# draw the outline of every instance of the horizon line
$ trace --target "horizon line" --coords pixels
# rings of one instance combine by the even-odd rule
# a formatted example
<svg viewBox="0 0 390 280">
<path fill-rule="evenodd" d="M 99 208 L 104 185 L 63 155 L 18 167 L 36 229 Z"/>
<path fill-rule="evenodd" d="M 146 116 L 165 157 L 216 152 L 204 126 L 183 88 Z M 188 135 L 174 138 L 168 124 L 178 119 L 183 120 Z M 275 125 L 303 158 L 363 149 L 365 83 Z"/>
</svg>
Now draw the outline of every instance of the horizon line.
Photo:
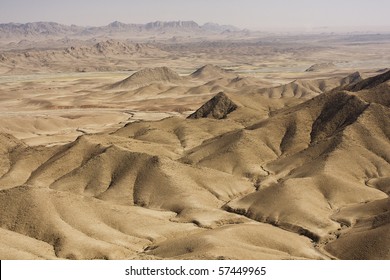
<svg viewBox="0 0 390 280">
<path fill-rule="evenodd" d="M 308 31 L 312 32 L 318 29 L 318 31 L 328 29 L 329 32 L 333 32 L 340 29 L 344 31 L 353 32 L 377 32 L 374 30 L 351 30 L 357 28 L 367 28 L 371 29 L 374 28 L 389 29 L 385 31 L 390 31 L 390 25 L 344 25 L 336 26 L 338 25 L 331 26 L 322 25 L 312 26 L 273 26 L 265 25 L 262 27 L 245 27 L 239 26 L 232 24 L 226 23 L 222 23 L 209 21 L 204 23 L 200 23 L 194 20 L 180 20 L 182 19 L 174 20 L 155 20 L 141 23 L 135 22 L 126 22 L 118 20 L 114 20 L 102 25 L 82 25 L 71 23 L 66 23 L 57 21 L 45 20 L 32 21 L 22 22 L 0 22 L 0 25 L 13 24 L 19 24 L 21 25 L 37 23 L 53 23 L 70 27 L 73 26 L 88 28 L 91 27 L 104 27 L 108 26 L 113 23 L 119 23 L 127 25 L 145 25 L 150 23 L 163 22 L 161 23 L 182 22 L 193 22 L 201 27 L 207 24 L 215 24 L 221 26 L 229 26 L 245 31 L 259 32 L 276 31 L 280 32 L 287 31 Z"/>
</svg>

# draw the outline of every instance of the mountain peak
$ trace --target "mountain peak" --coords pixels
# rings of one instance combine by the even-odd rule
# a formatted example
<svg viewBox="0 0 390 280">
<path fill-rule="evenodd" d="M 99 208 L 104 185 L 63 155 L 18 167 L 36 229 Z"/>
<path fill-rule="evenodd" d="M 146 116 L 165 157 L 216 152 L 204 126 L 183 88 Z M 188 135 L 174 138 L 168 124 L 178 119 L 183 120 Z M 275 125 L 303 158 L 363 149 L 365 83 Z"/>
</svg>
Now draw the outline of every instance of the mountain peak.
<svg viewBox="0 0 390 280">
<path fill-rule="evenodd" d="M 235 31 L 239 31 L 240 29 L 234 26 L 230 25 L 221 25 L 216 23 L 210 22 L 204 24 L 200 27 L 203 29 L 214 32 L 218 32 Z"/>
<path fill-rule="evenodd" d="M 198 69 L 191 74 L 191 77 L 196 78 L 205 78 L 210 79 L 221 78 L 226 76 L 230 76 L 233 74 L 218 66 L 210 64 L 207 64 Z"/>
<path fill-rule="evenodd" d="M 188 119 L 211 118 L 218 119 L 222 119 L 227 117 L 227 115 L 237 109 L 238 106 L 223 92 L 220 92 L 204 104 L 201 107 L 188 117 Z"/>
<path fill-rule="evenodd" d="M 155 68 L 146 68 L 139 71 L 131 75 L 131 76 L 120 82 L 115 84 L 114 86 L 124 87 L 133 86 L 139 87 L 148 85 L 157 82 L 167 83 L 179 81 L 181 80 L 181 77 L 174 71 L 167 67 L 157 67 Z"/>
<path fill-rule="evenodd" d="M 0 24 L 0 38 L 9 38 L 14 40 L 30 38 L 36 39 L 65 36 L 70 38 L 74 36 L 78 38 L 81 36 L 86 37 L 102 36 L 107 35 L 111 36 L 117 34 L 132 36 L 138 36 L 144 32 L 160 34 L 172 33 L 173 34 L 184 32 L 187 34 L 193 32 L 196 34 L 202 33 L 209 34 L 221 34 L 226 31 L 232 31 L 239 30 L 233 26 L 213 24 L 209 23 L 201 26 L 194 21 L 157 21 L 144 24 L 129 24 L 118 21 L 114 21 L 107 25 L 98 27 L 94 26 L 85 27 L 72 25 L 70 26 L 52 22 L 35 22 L 20 24 L 22 23 L 12 23 Z"/>
<path fill-rule="evenodd" d="M 384 73 L 365 79 L 346 87 L 345 89 L 349 91 L 353 91 L 354 92 L 367 89 L 370 89 L 377 86 L 390 80 L 390 70 L 389 70 Z"/>
<path fill-rule="evenodd" d="M 146 24 L 145 27 L 146 29 L 150 29 L 169 28 L 194 28 L 199 29 L 200 27 L 196 22 L 192 21 L 170 21 L 166 22 L 160 21 L 154 21 L 156 22 L 151 22 Z"/>
<path fill-rule="evenodd" d="M 107 26 L 111 28 L 123 28 L 127 26 L 127 24 L 117 21 L 116 21 L 109 23 Z"/>
</svg>

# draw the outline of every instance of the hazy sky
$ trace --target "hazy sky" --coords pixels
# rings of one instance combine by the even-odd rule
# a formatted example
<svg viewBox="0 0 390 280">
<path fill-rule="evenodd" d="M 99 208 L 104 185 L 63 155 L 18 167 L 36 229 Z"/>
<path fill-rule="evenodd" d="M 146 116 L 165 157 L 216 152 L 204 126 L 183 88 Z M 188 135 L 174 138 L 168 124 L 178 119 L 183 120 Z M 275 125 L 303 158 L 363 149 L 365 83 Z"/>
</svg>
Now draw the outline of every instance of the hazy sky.
<svg viewBox="0 0 390 280">
<path fill-rule="evenodd" d="M 53 21 L 66 24 L 89 25 L 105 25 L 116 20 L 127 23 L 144 23 L 159 20 L 165 21 L 172 20 L 193 20 L 201 24 L 208 22 L 214 22 L 222 24 L 232 24 L 242 28 L 260 29 L 284 27 L 296 28 L 294 27 L 309 28 L 327 26 L 390 26 L 390 0 L 195 0 L 83 0 L 0 0 L 0 23 L 12 22 Z"/>
</svg>

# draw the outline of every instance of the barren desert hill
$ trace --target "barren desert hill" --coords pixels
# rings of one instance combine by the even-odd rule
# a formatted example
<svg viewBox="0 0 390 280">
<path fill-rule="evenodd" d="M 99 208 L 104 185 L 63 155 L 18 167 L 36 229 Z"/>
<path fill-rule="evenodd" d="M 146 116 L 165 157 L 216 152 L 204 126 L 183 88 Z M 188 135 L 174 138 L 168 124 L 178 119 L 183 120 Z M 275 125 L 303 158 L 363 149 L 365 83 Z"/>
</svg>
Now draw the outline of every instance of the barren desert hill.
<svg viewBox="0 0 390 280">
<path fill-rule="evenodd" d="M 305 72 L 315 72 L 328 69 L 332 69 L 336 67 L 336 65 L 335 64 L 331 62 L 326 62 L 328 63 L 320 63 L 314 64 L 305 70 Z"/>
<path fill-rule="evenodd" d="M 191 75 L 183 76 L 179 75 L 172 69 L 165 67 L 156 67 L 154 68 L 145 68 L 140 70 L 123 80 L 104 86 L 105 94 L 106 97 L 110 96 L 115 97 L 106 104 L 110 104 L 115 99 L 118 103 L 126 100 L 137 99 L 146 108 L 151 108 L 149 104 L 153 104 L 153 108 L 157 108 L 164 106 L 164 100 L 176 100 L 177 102 L 174 110 L 185 111 L 195 110 L 199 106 L 214 95 L 223 92 L 230 95 L 229 97 L 234 99 L 233 103 L 237 103 L 241 109 L 239 110 L 247 112 L 241 116 L 237 115 L 237 121 L 240 117 L 242 122 L 250 122 L 261 115 L 268 114 L 270 110 L 282 108 L 286 103 L 296 103 L 301 102 L 296 98 L 285 98 L 278 100 L 262 96 L 255 93 L 259 88 L 263 88 L 270 85 L 270 83 L 262 79 L 250 77 L 239 77 L 226 71 L 221 68 L 216 68 L 221 71 L 217 77 L 210 76 L 209 79 L 201 79 L 195 78 Z M 214 69 L 213 66 L 206 66 L 199 69 Z M 89 100 L 95 96 L 94 92 L 88 95 Z M 179 104 L 185 101 L 185 106 Z"/>
<path fill-rule="evenodd" d="M 225 119 L 221 119 L 217 120 L 212 118 L 205 118 L 195 119 L 191 121 L 183 121 L 183 119 L 179 117 L 170 117 L 159 121 L 141 121 L 128 124 L 114 132 L 113 135 L 124 137 L 129 137 L 134 139 L 157 143 L 171 143 L 176 145 L 180 145 L 181 149 L 176 156 L 176 159 L 181 157 L 184 150 L 190 149 L 199 145 L 204 141 L 237 129 L 244 128 L 242 124 Z"/>
<path fill-rule="evenodd" d="M 71 47 L 66 49 L 65 51 L 75 56 L 80 55 L 81 53 L 85 56 L 92 55 L 102 54 L 106 56 L 127 55 L 154 55 L 159 53 L 163 55 L 163 52 L 150 44 L 138 43 L 130 43 L 119 40 L 110 39 L 103 41 L 98 42 L 90 47 Z"/>
<path fill-rule="evenodd" d="M 214 86 L 221 82 L 220 77 L 211 82 L 182 77 L 168 68 L 144 69 L 128 78 L 146 93 L 151 87 L 143 83 L 166 84 L 151 102 L 176 104 L 186 97 L 186 102 L 201 101 L 198 118 L 187 118 L 192 112 L 160 119 L 131 121 L 132 115 L 116 129 L 82 134 L 68 143 L 53 145 L 29 145 L 10 135 L 0 133 L 0 210 L 0 257 L 5 258 L 131 259 L 329 259 L 390 258 L 388 236 L 390 157 L 390 140 L 389 86 L 388 81 L 357 91 L 341 90 L 340 86 L 360 81 L 358 73 L 335 78 L 305 81 L 307 87 L 317 91 L 312 95 L 266 95 L 247 90 L 246 86 L 229 88 L 230 81 L 224 80 L 227 92 L 212 92 L 209 82 Z M 86 101 L 94 99 L 111 106 L 123 102 L 132 95 L 121 95 L 123 90 L 115 88 L 101 92 L 76 92 L 77 98 Z M 203 94 L 188 95 L 190 86 L 209 89 Z M 256 86 L 256 78 L 251 85 Z"/>
<path fill-rule="evenodd" d="M 4 51 L 0 53 L 0 66 L 4 69 L 5 73 L 21 73 L 63 71 L 67 72 L 71 71 L 73 72 L 82 71 L 109 71 L 110 69 L 121 70 L 128 70 L 129 65 L 128 60 L 134 58 L 152 57 L 156 58 L 166 57 L 168 54 L 155 46 L 145 43 L 131 43 L 120 40 L 115 40 L 111 39 L 109 40 L 99 41 L 91 45 L 83 44 L 73 46 L 51 49 L 42 49 L 14 50 Z"/>
<path fill-rule="evenodd" d="M 352 229 L 347 234 L 343 235 L 337 240 L 329 244 L 325 248 L 331 253 L 335 252 L 340 258 L 347 259 L 368 259 L 375 255 L 374 259 L 388 259 L 389 230 L 389 211 L 385 211 L 382 209 L 387 209 L 390 202 L 388 197 L 384 199 L 343 208 L 341 211 L 333 216 L 334 219 L 347 224 L 349 226 L 353 225 Z M 365 246 L 360 245 L 365 243 Z"/>
<path fill-rule="evenodd" d="M 69 35 L 75 32 L 79 32 L 80 28 L 76 26 L 68 26 L 60 24 L 53 22 L 33 22 L 29 23 L 22 24 L 16 23 L 0 23 L 0 38 L 6 39 L 25 38 L 31 38 L 45 36 L 43 37 L 52 36 L 64 36 Z"/>
<path fill-rule="evenodd" d="M 238 77 L 230 79 L 228 83 L 223 84 L 221 78 L 205 84 L 207 85 L 214 84 L 219 84 L 224 91 L 224 95 L 223 102 L 215 102 L 219 100 L 218 95 L 202 106 L 204 107 L 197 109 L 204 113 L 198 113 L 198 117 L 205 113 L 209 114 L 211 109 L 215 109 L 216 103 L 223 104 L 235 103 L 234 109 L 238 112 L 233 112 L 230 118 L 247 125 L 253 124 L 258 120 L 265 118 L 282 108 L 290 107 L 328 91 L 335 90 L 343 86 L 356 83 L 362 79 L 359 73 L 356 72 L 343 77 L 323 79 L 301 80 L 297 80 L 287 84 L 275 87 L 266 87 L 263 81 L 254 79 Z M 221 106 L 221 117 L 225 117 L 233 111 L 228 110 L 228 106 Z M 189 117 L 196 116 L 197 111 Z M 246 80 L 242 83 L 239 83 L 243 80 Z"/>
<path fill-rule="evenodd" d="M 0 152 L 3 154 L 6 154 L 11 151 L 20 146 L 24 146 L 25 144 L 21 141 L 13 136 L 5 133 L 0 133 L 0 143 L 1 148 Z"/>
<path fill-rule="evenodd" d="M 129 24 L 118 22 L 98 27 L 65 26 L 51 23 L 13 24 L 0 25 L 0 207 L 0 259 L 389 259 L 390 129 L 390 83 L 387 69 L 390 59 L 388 34 L 280 34 L 247 31 L 208 23 L 203 26 L 191 21 L 157 22 L 146 24 Z"/>
<path fill-rule="evenodd" d="M 250 128 L 247 132 L 243 130 L 227 134 L 204 143 L 200 146 L 188 151 L 184 160 L 206 166 L 216 168 L 231 173 L 239 172 L 243 175 L 251 176 L 259 186 L 259 191 L 247 197 L 262 197 L 261 202 L 255 200 L 253 208 L 246 209 L 243 204 L 237 203 L 234 208 L 227 208 L 232 211 L 245 212 L 252 218 L 259 217 L 260 221 L 268 220 L 287 228 L 291 226 L 289 222 L 269 217 L 265 214 L 274 204 L 280 212 L 280 204 L 274 202 L 279 196 L 267 197 L 266 193 L 270 192 L 274 195 L 273 191 L 280 187 L 286 194 L 293 191 L 294 184 L 300 184 L 302 189 L 311 194 L 310 188 L 306 188 L 314 178 L 318 178 L 317 184 L 321 182 L 331 181 L 338 194 L 333 198 L 332 189 L 321 187 L 331 208 L 345 205 L 362 202 L 360 196 L 365 196 L 368 200 L 377 198 L 386 197 L 386 193 L 369 189 L 354 178 L 361 178 L 370 174 L 386 178 L 389 172 L 381 173 L 388 169 L 388 142 L 389 137 L 388 124 L 383 123 L 389 121 L 388 107 L 382 104 L 387 104 L 388 92 L 382 92 L 384 103 L 367 103 L 356 95 L 340 92 L 318 97 L 299 105 L 301 109 L 294 111 L 290 110 L 288 114 L 276 115 Z M 295 230 L 302 232 L 309 230 L 308 234 L 315 238 L 321 239 L 326 236 L 310 230 L 311 227 L 318 229 L 319 221 L 313 222 L 312 226 L 302 229 L 296 226 Z M 350 139 L 363 139 L 367 128 L 363 128 L 362 123 L 370 123 L 370 128 L 374 134 L 369 141 L 360 142 L 350 141 Z M 350 195 L 345 178 L 355 181 L 355 189 L 361 188 L 357 196 Z M 343 175 L 338 174 L 346 164 L 342 159 L 352 154 L 357 156 L 350 165 L 350 169 L 344 170 Z M 381 166 L 380 175 L 375 175 L 376 168 L 368 172 L 368 162 L 376 162 L 377 166 Z M 328 167 L 340 176 L 330 176 L 326 181 Z M 256 168 L 256 163 L 261 158 L 267 163 Z M 281 127 L 286 128 L 285 134 L 275 134 Z M 256 143 L 254 139 L 260 139 L 265 144 L 260 145 Z M 332 228 L 333 222 L 329 220 L 327 227 Z M 230 157 L 236 159 L 228 164 Z M 306 108 L 307 115 L 303 112 L 302 107 Z M 280 147 L 273 145 L 280 141 Z M 287 220 L 293 219 L 289 213 Z M 290 210 L 297 206 L 289 205 Z M 312 219 L 307 216 L 306 223 Z M 299 116 L 299 121 L 292 121 Z M 306 208 L 313 210 L 313 205 Z M 265 186 L 262 192 L 262 182 Z M 338 155 L 345 152 L 345 156 Z M 296 173 L 298 178 L 293 179 Z M 298 148 L 302 150 L 289 150 Z M 346 193 L 342 192 L 345 187 Z M 301 213 L 301 217 L 306 215 Z M 257 213 L 260 206 L 261 210 Z"/>
<path fill-rule="evenodd" d="M 53 140 L 62 143 L 72 141 L 84 131 L 99 131 L 106 128 L 110 129 L 108 125 L 117 122 L 118 128 L 137 111 L 154 111 L 149 115 L 158 114 L 163 116 L 176 115 L 195 110 L 222 90 L 238 108 L 229 114 L 229 118 L 242 125 L 248 126 L 268 117 L 278 110 L 296 105 L 310 98 L 313 95 L 295 96 L 287 94 L 279 99 L 280 92 L 272 98 L 256 92 L 269 86 L 269 82 L 254 77 L 220 78 L 210 81 L 193 79 L 189 76 L 177 76 L 177 72 L 170 76 L 170 82 L 165 82 L 162 75 L 156 79 L 149 75 L 148 77 L 139 74 L 142 84 L 136 81 L 123 88 L 113 85 L 125 80 L 128 74 L 125 72 L 106 79 L 103 74 L 80 74 L 80 79 L 71 82 L 68 77 L 63 75 L 48 77 L 43 76 L 39 82 L 26 81 L 17 86 L 15 90 L 11 88 L 15 83 L 12 79 L 4 84 L 3 95 L 11 97 L 16 93 L 21 97 L 6 104 L 6 111 L 22 108 L 27 111 L 38 110 L 36 114 L 13 117 L 4 115 L 0 122 L 2 131 L 24 139 L 29 143 L 48 143 Z M 317 86 L 315 95 L 321 94 L 321 90 L 344 84 L 350 77 L 343 74 L 336 78 L 304 81 L 307 86 L 326 84 L 326 87 Z M 55 113 L 49 117 L 41 118 L 40 110 Z M 124 105 L 129 106 L 133 112 L 129 115 L 128 110 L 122 110 Z M 100 111 L 98 116 L 94 115 L 92 109 Z M 75 117 L 71 115 L 73 111 L 77 112 Z M 62 98 L 56 98 L 59 93 Z"/>
<path fill-rule="evenodd" d="M 228 114 L 237 109 L 237 105 L 228 98 L 230 97 L 226 96 L 223 92 L 220 92 L 207 102 L 203 105 L 201 107 L 188 117 L 189 118 L 198 118 L 211 117 L 216 119 L 220 119 L 225 118 Z"/>
<path fill-rule="evenodd" d="M 203 35 L 222 34 L 226 31 L 231 31 L 240 32 L 240 29 L 232 26 L 215 24 L 208 24 L 200 25 L 193 21 L 157 21 L 144 24 L 131 24 L 115 21 L 103 26 L 86 26 L 66 25 L 53 22 L 40 22 L 18 23 L 0 23 L 0 38 L 7 41 L 15 40 L 28 39 L 38 40 L 68 37 L 69 38 L 90 38 L 103 37 L 110 38 L 137 37 L 142 38 L 146 33 L 150 36 L 157 36 L 168 37 L 179 34 L 194 35 Z"/>
<path fill-rule="evenodd" d="M 145 96 L 145 97 L 156 96 L 169 96 L 186 95 L 190 96 L 197 95 L 206 95 L 210 96 L 222 92 L 234 95 L 236 100 L 240 99 L 245 107 L 249 107 L 252 99 L 254 108 L 257 99 L 261 99 L 265 106 L 269 106 L 265 103 L 283 103 L 290 102 L 294 103 L 294 99 L 308 99 L 335 88 L 356 82 L 361 78 L 359 73 L 354 73 L 346 76 L 323 79 L 304 79 L 296 80 L 287 84 L 272 87 L 269 81 L 253 77 L 238 76 L 231 72 L 220 67 L 211 65 L 205 65 L 187 76 L 180 76 L 172 70 L 165 67 L 146 68 L 140 70 L 126 79 L 107 86 L 107 89 L 114 89 L 123 90 L 118 92 L 118 97 Z M 198 78 L 204 75 L 209 78 Z M 299 101 L 295 100 L 295 104 Z"/>
<path fill-rule="evenodd" d="M 201 67 L 192 73 L 191 76 L 193 78 L 205 79 L 210 80 L 214 80 L 218 78 L 231 78 L 236 76 L 235 74 L 215 65 L 208 64 Z"/>
<path fill-rule="evenodd" d="M 298 97 L 311 98 L 325 92 L 330 91 L 337 88 L 346 87 L 356 83 L 362 80 L 362 78 L 358 72 L 353 73 L 348 75 L 341 78 L 337 77 L 333 78 L 321 79 L 298 79 L 293 81 L 289 83 L 274 87 L 270 87 L 259 89 L 258 88 L 257 92 L 263 95 L 267 95 L 272 98 L 287 97 Z"/>
<path fill-rule="evenodd" d="M 133 87 L 137 88 L 149 85 L 153 83 L 172 83 L 179 82 L 183 79 L 177 73 L 167 67 L 157 67 L 155 68 L 147 68 L 139 71 L 133 74 L 124 80 L 117 83 L 112 86 L 114 87 L 125 88 L 129 88 Z"/>
<path fill-rule="evenodd" d="M 388 96 L 386 89 L 378 92 L 374 89 L 371 93 L 364 92 L 355 95 L 351 93 L 339 91 L 333 91 L 319 95 L 316 97 L 300 104 L 286 109 L 272 111 L 271 117 L 267 118 L 249 126 L 243 131 L 233 132 L 238 136 L 232 138 L 232 135 L 226 133 L 226 138 L 240 140 L 242 138 L 255 137 L 264 141 L 264 146 L 269 152 L 261 151 L 261 146 L 253 146 L 252 151 L 259 150 L 259 154 L 263 153 L 265 155 L 270 153 L 279 156 L 288 152 L 288 147 L 295 149 L 301 147 L 306 148 L 313 143 L 325 138 L 345 128 L 356 121 L 372 102 L 378 106 L 388 106 Z M 217 157 L 223 155 L 221 146 L 215 145 L 215 156 L 208 156 L 214 161 L 218 161 Z M 251 154 L 236 158 L 246 158 L 246 163 L 250 163 Z M 216 139 L 217 141 L 233 143 L 231 140 L 224 141 L 222 136 Z M 192 151 L 190 158 L 192 161 L 198 152 Z M 206 142 L 205 148 L 210 146 L 213 142 Z M 227 119 L 234 117 L 234 111 L 231 115 L 227 115 Z M 210 151 L 208 147 L 204 153 L 210 155 Z M 253 135 L 258 129 L 259 131 L 258 136 Z M 244 145 L 234 145 L 239 149 Z M 235 95 L 230 95 L 234 100 Z M 273 131 L 278 134 L 269 133 Z M 280 146 L 275 144 L 280 142 Z M 250 141 L 255 145 L 254 141 Z M 214 164 L 210 162 L 210 166 Z M 239 106 L 237 110 L 241 109 Z M 292 140 L 294 144 L 290 143 Z M 254 159 L 255 162 L 259 160 Z M 203 163 L 207 162 L 202 160 Z"/>
<path fill-rule="evenodd" d="M 390 70 L 389 70 L 384 73 L 362 80 L 354 84 L 345 87 L 346 90 L 353 91 L 358 91 L 366 89 L 374 88 L 374 87 L 386 82 L 390 80 Z"/>
</svg>

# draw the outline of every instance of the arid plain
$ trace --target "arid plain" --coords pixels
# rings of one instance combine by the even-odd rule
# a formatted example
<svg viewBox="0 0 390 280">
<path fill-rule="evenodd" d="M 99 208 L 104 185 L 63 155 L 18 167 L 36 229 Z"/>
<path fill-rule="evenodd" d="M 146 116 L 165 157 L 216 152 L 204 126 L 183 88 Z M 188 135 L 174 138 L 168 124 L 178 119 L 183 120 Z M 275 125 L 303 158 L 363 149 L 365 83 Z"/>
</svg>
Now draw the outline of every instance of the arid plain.
<svg viewBox="0 0 390 280">
<path fill-rule="evenodd" d="M 260 34 L 214 26 L 203 33 L 187 24 L 159 23 L 156 28 L 123 34 L 124 27 L 116 22 L 107 27 L 121 32 L 98 30 L 96 34 L 72 36 L 68 34 L 38 36 L 35 32 L 22 40 L 17 29 L 2 33 L 0 50 L 0 259 L 338 259 L 390 259 L 390 71 L 390 36 L 377 34 L 303 34 Z"/>
</svg>

